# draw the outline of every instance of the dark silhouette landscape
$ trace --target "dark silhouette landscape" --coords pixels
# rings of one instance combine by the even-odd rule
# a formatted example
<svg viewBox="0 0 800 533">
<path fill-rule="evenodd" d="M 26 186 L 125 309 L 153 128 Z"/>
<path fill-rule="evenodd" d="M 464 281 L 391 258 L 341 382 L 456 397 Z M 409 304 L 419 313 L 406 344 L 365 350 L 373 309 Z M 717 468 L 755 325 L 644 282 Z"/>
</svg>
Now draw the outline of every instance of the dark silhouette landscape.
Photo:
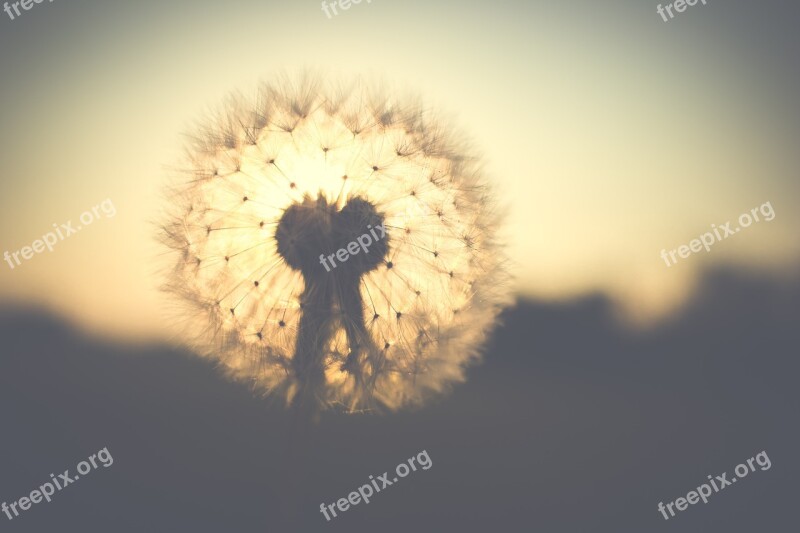
<svg viewBox="0 0 800 533">
<path fill-rule="evenodd" d="M 210 362 L 172 348 L 117 345 L 77 332 L 57 317 L 40 310 L 5 306 L 0 313 L 0 403 L 3 407 L 0 438 L 0 501 L 12 502 L 106 446 L 114 459 L 113 466 L 98 469 L 11 521 L 1 514 L 2 531 L 217 532 L 417 531 L 500 532 L 777 532 L 796 522 L 794 507 L 800 494 L 798 354 L 800 343 L 800 286 L 733 269 L 708 273 L 694 299 L 677 316 L 648 331 L 632 331 L 615 322 L 611 302 L 599 295 L 560 304 L 521 301 L 506 313 L 486 350 L 485 363 L 471 368 L 466 382 L 421 409 L 382 416 L 325 414 L 297 451 L 293 421 L 284 407 L 224 378 Z M 672 501 L 764 450 L 773 464 L 665 522 L 656 504 Z M 327 523 L 319 510 L 320 503 L 332 503 L 425 449 L 434 466 L 414 473 Z"/>
</svg>

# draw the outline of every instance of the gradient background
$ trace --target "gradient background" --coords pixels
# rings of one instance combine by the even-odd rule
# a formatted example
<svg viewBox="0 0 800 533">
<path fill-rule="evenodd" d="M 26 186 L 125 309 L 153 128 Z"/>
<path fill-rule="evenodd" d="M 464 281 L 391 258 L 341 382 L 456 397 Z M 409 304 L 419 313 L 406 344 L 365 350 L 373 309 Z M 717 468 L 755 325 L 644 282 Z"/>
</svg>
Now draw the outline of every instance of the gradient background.
<svg viewBox="0 0 800 533">
<path fill-rule="evenodd" d="M 791 512 L 798 496 L 796 357 L 798 336 L 800 109 L 799 5 L 791 1 L 708 0 L 664 24 L 651 0 L 450 2 L 373 0 L 327 19 L 316 1 L 142 2 L 57 0 L 36 5 L 13 22 L 0 11 L 0 144 L 0 252 L 17 250 L 109 197 L 118 211 L 13 270 L 0 262 L 2 404 L 9 413 L 0 428 L 0 500 L 11 501 L 106 445 L 116 462 L 11 523 L 0 517 L 1 529 L 42 532 L 63 523 L 82 531 L 408 531 L 661 531 L 787 531 L 796 523 Z M 509 214 L 508 235 L 520 299 L 487 350 L 487 359 L 454 394 L 419 412 L 383 417 L 326 417 L 314 436 L 300 486 L 288 486 L 281 470 L 288 445 L 284 412 L 219 377 L 208 364 L 162 344 L 173 337 L 168 298 L 158 291 L 161 249 L 153 238 L 171 168 L 179 159 L 183 134 L 232 90 L 247 90 L 276 72 L 316 67 L 336 75 L 374 73 L 414 91 L 445 112 L 482 147 Z M 774 467 L 665 523 L 656 510 L 657 501 L 670 501 L 766 448 Z M 317 509 L 425 448 L 435 464 L 327 525 Z M 668 269 L 658 256 L 769 200 L 777 215 Z"/>
</svg>

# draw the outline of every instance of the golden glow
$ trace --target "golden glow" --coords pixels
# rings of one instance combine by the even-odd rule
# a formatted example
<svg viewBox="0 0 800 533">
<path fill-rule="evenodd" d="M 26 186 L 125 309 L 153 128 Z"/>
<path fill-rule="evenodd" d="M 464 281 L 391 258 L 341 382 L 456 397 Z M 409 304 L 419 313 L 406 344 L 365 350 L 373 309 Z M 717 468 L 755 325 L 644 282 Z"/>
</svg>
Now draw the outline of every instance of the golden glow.
<svg viewBox="0 0 800 533">
<path fill-rule="evenodd" d="M 0 268 L 0 298 L 47 304 L 82 324 L 128 338 L 169 334 L 170 303 L 159 291 L 162 280 L 152 222 L 159 219 L 164 185 L 186 132 L 199 112 L 236 88 L 248 88 L 282 69 L 321 64 L 340 74 L 360 75 L 373 69 L 425 96 L 427 102 L 454 114 L 488 159 L 487 171 L 503 192 L 509 218 L 508 240 L 521 294 L 562 300 L 589 291 L 607 291 L 635 314 L 661 315 L 681 303 L 702 268 L 729 262 L 771 267 L 795 263 L 800 256 L 798 188 L 794 141 L 800 133 L 785 120 L 795 103 L 787 85 L 773 82 L 765 65 L 752 65 L 734 42 L 710 40 L 705 33 L 677 40 L 678 27 L 664 25 L 653 12 L 653 28 L 646 30 L 632 10 L 601 10 L 610 17 L 576 17 L 572 3 L 522 4 L 507 12 L 490 3 L 469 6 L 381 4 L 331 20 L 299 3 L 253 3 L 243 10 L 195 10 L 191 24 L 184 24 L 185 10 L 167 6 L 138 33 L 152 36 L 145 46 L 130 34 L 102 32 L 119 20 L 85 29 L 87 39 L 58 43 L 7 80 L 9 107 L 4 112 L 0 240 L 1 252 L 30 244 L 54 223 L 68 221 L 101 198 L 111 197 L 119 211 L 115 219 L 73 237 L 51 254 L 41 255 L 18 269 Z M 706 229 L 768 199 L 775 205 L 776 220 L 669 269 L 658 256 L 661 249 L 684 243 Z M 324 183 L 318 160 L 296 170 Z M 308 140 L 336 145 L 337 134 Z"/>
<path fill-rule="evenodd" d="M 510 301 L 503 250 L 496 244 L 497 221 L 490 192 L 475 162 L 462 152 L 464 145 L 449 140 L 433 117 L 421 114 L 416 108 L 388 103 L 374 89 L 360 86 L 342 95 L 310 77 L 302 83 L 295 98 L 279 99 L 273 86 L 264 87 L 255 102 L 235 101 L 217 123 L 201 130 L 189 153 L 189 178 L 169 201 L 174 212 L 165 219 L 166 243 L 176 251 L 170 287 L 175 296 L 187 304 L 192 326 L 186 337 L 198 350 L 222 361 L 237 377 L 292 398 L 295 380 L 315 386 L 315 398 L 361 409 L 377 398 L 390 409 L 422 400 L 426 394 L 462 377 L 462 370 L 492 325 L 499 310 Z M 328 238 L 309 233 L 332 229 L 329 201 L 343 208 L 356 198 L 370 203 L 378 220 L 353 229 L 354 233 L 386 248 L 363 248 L 349 254 L 372 254 L 372 267 L 357 271 L 358 260 L 341 258 Z M 315 329 L 336 332 L 328 353 L 312 354 L 307 315 L 315 312 Z M 326 380 L 310 379 L 305 359 L 326 362 L 319 370 Z M 330 310 L 312 296 L 329 288 L 333 295 Z M 349 271 L 359 282 L 351 287 L 342 274 Z"/>
</svg>

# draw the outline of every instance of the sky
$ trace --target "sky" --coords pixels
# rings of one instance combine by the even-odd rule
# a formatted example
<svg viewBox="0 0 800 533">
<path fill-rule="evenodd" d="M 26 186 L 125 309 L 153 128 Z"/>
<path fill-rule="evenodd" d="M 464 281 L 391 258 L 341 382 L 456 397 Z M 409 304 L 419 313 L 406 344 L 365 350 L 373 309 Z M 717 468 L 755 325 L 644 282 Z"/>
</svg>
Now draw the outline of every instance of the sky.
<svg viewBox="0 0 800 533">
<path fill-rule="evenodd" d="M 728 263 L 768 270 L 778 276 L 798 270 L 800 243 L 796 236 L 800 216 L 793 208 L 800 198 L 797 95 L 800 88 L 796 5 L 789 1 L 710 1 L 664 23 L 652 1 L 547 1 L 449 2 L 373 0 L 327 18 L 317 1 L 143 2 L 62 1 L 40 3 L 17 19 L 0 18 L 0 93 L 4 101 L 0 129 L 0 252 L 20 250 L 52 229 L 109 199 L 117 214 L 103 216 L 47 251 L 13 269 L 0 263 L 0 299 L 50 306 L 83 327 L 128 339 L 170 335 L 170 297 L 161 292 L 164 251 L 155 238 L 165 199 L 165 187 L 174 178 L 187 132 L 232 91 L 246 91 L 281 72 L 309 68 L 334 76 L 376 75 L 421 97 L 470 137 L 481 152 L 508 218 L 505 231 L 519 295 L 557 300 L 593 292 L 609 293 L 627 317 L 639 323 L 665 316 L 690 296 L 703 269 Z M 668 268 L 659 253 L 676 248 L 766 202 L 774 208 L 775 219 L 759 223 Z"/>
</svg>

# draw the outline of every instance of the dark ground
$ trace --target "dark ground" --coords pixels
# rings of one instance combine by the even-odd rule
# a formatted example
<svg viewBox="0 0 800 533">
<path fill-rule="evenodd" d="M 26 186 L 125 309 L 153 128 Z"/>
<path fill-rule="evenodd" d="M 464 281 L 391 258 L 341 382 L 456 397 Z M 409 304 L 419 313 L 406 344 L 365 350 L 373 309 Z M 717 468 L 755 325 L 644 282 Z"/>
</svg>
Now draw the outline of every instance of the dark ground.
<svg viewBox="0 0 800 533">
<path fill-rule="evenodd" d="M 310 435 L 309 450 L 290 442 L 291 425 L 285 410 L 222 378 L 207 361 L 165 348 L 136 349 L 91 339 L 44 312 L 6 308 L 0 312 L 0 503 L 14 501 L 88 456 L 107 446 L 115 464 L 95 471 L 11 521 L 0 513 L 0 532 L 132 532 L 506 532 L 786 532 L 798 530 L 796 508 L 800 492 L 798 350 L 800 343 L 800 282 L 790 286 L 753 275 L 721 270 L 705 279 L 702 292 L 680 316 L 650 332 L 632 333 L 614 323 L 607 300 L 597 296 L 561 305 L 522 302 L 507 313 L 489 348 L 485 363 L 471 369 L 468 382 L 419 411 L 383 416 L 326 415 Z M 659 501 L 673 501 L 704 482 L 708 474 L 732 473 L 735 465 L 765 449 L 773 468 L 757 472 L 666 522 L 656 508 Z M 416 472 L 328 523 L 319 511 L 320 502 L 331 503 L 424 449 L 434 464 L 430 470 Z"/>
</svg>

